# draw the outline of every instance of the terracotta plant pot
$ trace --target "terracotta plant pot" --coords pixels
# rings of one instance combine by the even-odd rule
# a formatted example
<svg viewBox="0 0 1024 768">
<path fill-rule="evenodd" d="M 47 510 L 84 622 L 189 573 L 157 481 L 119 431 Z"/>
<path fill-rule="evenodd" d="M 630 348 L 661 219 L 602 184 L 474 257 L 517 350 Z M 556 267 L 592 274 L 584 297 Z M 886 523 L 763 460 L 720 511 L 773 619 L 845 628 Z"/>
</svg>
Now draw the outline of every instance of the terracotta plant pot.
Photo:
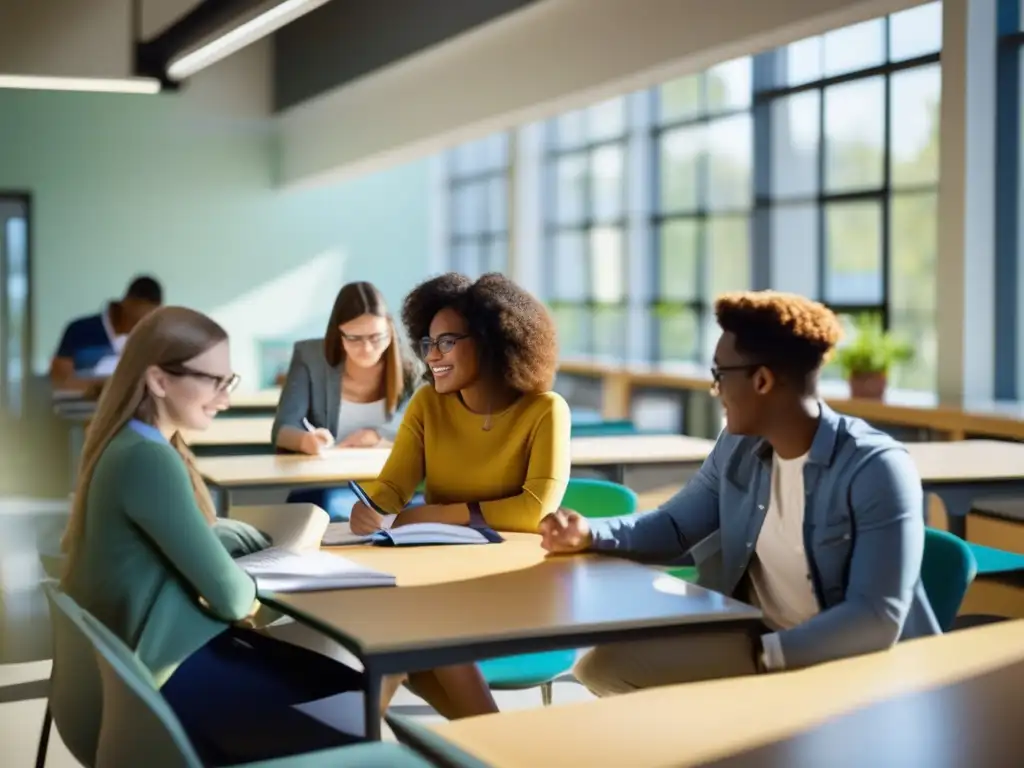
<svg viewBox="0 0 1024 768">
<path fill-rule="evenodd" d="M 855 398 L 870 399 L 883 399 L 887 384 L 887 376 L 885 372 L 870 372 L 866 373 L 854 373 L 849 376 L 850 395 Z"/>
</svg>

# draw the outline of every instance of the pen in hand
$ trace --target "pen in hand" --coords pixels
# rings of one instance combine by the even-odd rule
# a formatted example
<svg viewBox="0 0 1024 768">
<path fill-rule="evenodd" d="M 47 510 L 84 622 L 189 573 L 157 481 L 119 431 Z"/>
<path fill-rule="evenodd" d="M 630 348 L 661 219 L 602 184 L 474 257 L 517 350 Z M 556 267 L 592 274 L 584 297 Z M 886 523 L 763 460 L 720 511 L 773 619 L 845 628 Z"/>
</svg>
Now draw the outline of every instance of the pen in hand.
<svg viewBox="0 0 1024 768">
<path fill-rule="evenodd" d="M 305 429 L 310 433 L 316 436 L 322 445 L 322 449 L 330 448 L 336 442 L 333 436 L 328 430 L 321 428 L 316 428 L 307 418 L 303 417 L 302 422 Z"/>
</svg>

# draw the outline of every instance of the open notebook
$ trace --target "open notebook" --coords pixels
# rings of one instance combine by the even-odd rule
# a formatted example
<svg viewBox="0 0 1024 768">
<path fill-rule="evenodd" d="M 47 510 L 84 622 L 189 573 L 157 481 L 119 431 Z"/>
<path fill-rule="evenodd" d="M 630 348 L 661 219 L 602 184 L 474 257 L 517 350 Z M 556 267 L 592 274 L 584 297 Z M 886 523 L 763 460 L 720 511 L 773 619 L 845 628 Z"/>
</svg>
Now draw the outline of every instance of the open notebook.
<svg viewBox="0 0 1024 768">
<path fill-rule="evenodd" d="M 312 504 L 311 505 L 276 505 L 233 508 L 231 517 L 249 524 L 263 532 L 274 543 L 270 548 L 237 558 L 236 562 L 256 580 L 260 592 L 296 592 L 384 586 L 394 586 L 397 582 L 393 575 L 368 568 L 346 558 L 319 551 L 320 544 L 328 527 L 329 518 L 326 512 Z"/>
<path fill-rule="evenodd" d="M 367 543 L 386 546 L 402 546 L 476 544 L 500 543 L 504 540 L 496 531 L 487 527 L 475 527 L 437 523 L 419 523 L 393 528 L 389 527 L 395 516 L 389 514 L 378 506 L 355 481 L 350 481 L 349 486 L 362 502 L 384 516 L 386 523 L 385 529 L 366 535 L 353 534 L 347 521 L 328 524 L 321 546 L 341 546 Z"/>
</svg>

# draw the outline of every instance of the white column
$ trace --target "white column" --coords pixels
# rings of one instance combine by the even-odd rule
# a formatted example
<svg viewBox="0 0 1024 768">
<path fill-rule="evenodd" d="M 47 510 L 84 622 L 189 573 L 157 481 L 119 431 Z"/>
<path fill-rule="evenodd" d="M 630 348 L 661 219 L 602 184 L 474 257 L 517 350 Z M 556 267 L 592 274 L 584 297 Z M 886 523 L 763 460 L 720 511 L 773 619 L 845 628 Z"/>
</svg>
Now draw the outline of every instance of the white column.
<svg viewBox="0 0 1024 768">
<path fill-rule="evenodd" d="M 540 298 L 546 298 L 545 294 L 543 262 L 544 254 L 543 232 L 544 220 L 542 207 L 544 131 L 542 121 L 524 126 L 517 131 L 514 147 L 511 193 L 514 198 L 514 219 L 509 222 L 511 237 L 510 248 L 514 247 L 516 253 L 510 262 L 515 266 L 511 276 L 522 286 Z"/>
<path fill-rule="evenodd" d="M 942 401 L 987 400 L 992 398 L 994 374 L 994 310 L 995 263 L 994 190 L 995 182 L 996 0 L 944 0 L 943 11 L 942 84 L 940 122 L 941 139 L 937 271 L 938 391 Z"/>
</svg>

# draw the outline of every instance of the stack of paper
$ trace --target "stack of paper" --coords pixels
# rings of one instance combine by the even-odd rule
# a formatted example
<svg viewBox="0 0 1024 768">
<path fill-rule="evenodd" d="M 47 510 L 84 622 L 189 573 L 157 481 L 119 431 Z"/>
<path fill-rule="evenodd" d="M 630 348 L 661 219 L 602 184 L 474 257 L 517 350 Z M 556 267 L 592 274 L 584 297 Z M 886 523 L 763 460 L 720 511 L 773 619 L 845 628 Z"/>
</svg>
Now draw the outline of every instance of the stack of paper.
<svg viewBox="0 0 1024 768">
<path fill-rule="evenodd" d="M 314 591 L 385 586 L 394 586 L 397 582 L 393 575 L 367 568 L 343 557 L 319 551 L 299 553 L 276 547 L 239 558 L 235 561 L 256 580 L 258 592 L 291 592 Z"/>
</svg>

